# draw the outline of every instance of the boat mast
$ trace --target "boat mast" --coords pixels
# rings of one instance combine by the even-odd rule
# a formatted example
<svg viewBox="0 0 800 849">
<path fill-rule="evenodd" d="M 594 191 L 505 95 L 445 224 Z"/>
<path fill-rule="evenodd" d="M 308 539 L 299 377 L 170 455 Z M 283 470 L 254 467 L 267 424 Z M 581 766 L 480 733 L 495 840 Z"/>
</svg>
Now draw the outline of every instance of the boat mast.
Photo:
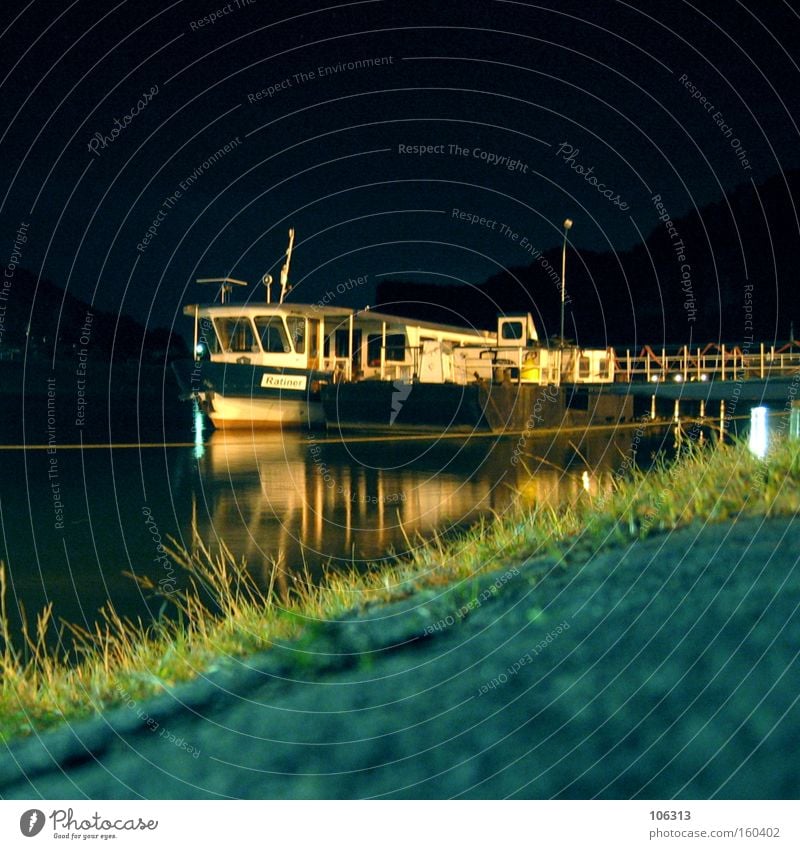
<svg viewBox="0 0 800 849">
<path fill-rule="evenodd" d="M 294 227 L 289 229 L 289 241 L 286 254 L 286 260 L 281 270 L 280 281 L 281 279 L 281 290 L 279 303 L 282 304 L 289 288 L 288 283 L 288 278 L 295 233 Z"/>
</svg>

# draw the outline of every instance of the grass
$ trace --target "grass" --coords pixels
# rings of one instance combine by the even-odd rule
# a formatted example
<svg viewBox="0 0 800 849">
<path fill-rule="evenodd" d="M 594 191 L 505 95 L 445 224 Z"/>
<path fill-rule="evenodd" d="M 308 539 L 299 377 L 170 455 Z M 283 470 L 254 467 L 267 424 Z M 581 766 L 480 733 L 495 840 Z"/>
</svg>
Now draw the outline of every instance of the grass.
<svg viewBox="0 0 800 849">
<path fill-rule="evenodd" d="M 647 473 L 635 469 L 627 476 L 615 475 L 609 491 L 598 496 L 583 492 L 575 502 L 560 509 L 541 506 L 516 509 L 483 521 L 456 539 L 436 538 L 413 547 L 412 555 L 364 572 L 329 572 L 322 584 L 314 584 L 305 572 L 292 578 L 288 597 L 278 599 L 273 580 L 265 590 L 257 586 L 244 563 L 223 545 L 213 551 L 198 541 L 193 552 L 175 549 L 169 553 L 188 575 L 187 588 L 164 596 L 178 609 L 178 618 L 146 623 L 124 619 L 109 605 L 101 611 L 101 622 L 91 631 L 62 622 L 58 633 L 71 636 L 77 656 L 47 649 L 54 624 L 52 606 L 46 607 L 31 625 L 23 618 L 23 636 L 18 646 L 11 637 L 6 608 L 6 575 L 0 563 L 0 735 L 5 741 L 96 713 L 130 698 L 141 700 L 214 668 L 226 656 L 242 657 L 305 636 L 313 640 L 314 624 L 426 590 L 438 590 L 452 602 L 453 612 L 473 591 L 472 577 L 547 555 L 567 565 L 585 560 L 598 550 L 695 523 L 735 520 L 738 515 L 795 515 L 800 509 L 800 442 L 778 441 L 764 461 L 755 458 L 744 445 L 702 448 L 690 443 L 672 464 L 660 459 Z M 142 588 L 158 594 L 158 588 L 139 578 Z"/>
</svg>

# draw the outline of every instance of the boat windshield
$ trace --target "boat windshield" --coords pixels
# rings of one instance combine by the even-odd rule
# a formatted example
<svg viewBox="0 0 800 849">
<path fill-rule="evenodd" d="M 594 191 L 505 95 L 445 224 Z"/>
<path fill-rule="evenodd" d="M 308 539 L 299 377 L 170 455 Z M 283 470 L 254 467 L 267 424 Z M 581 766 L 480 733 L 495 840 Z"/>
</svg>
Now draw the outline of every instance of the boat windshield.
<svg viewBox="0 0 800 849">
<path fill-rule="evenodd" d="M 268 353 L 291 353 L 291 348 L 282 317 L 278 316 L 260 316 L 255 318 L 255 323 L 259 336 L 263 350 Z"/>
<path fill-rule="evenodd" d="M 300 354 L 305 353 L 305 318 L 301 317 L 290 316 L 286 319 L 295 351 Z"/>
<path fill-rule="evenodd" d="M 219 339 L 223 350 L 227 352 L 252 352 L 258 349 L 248 317 L 218 317 L 214 322 Z"/>
</svg>

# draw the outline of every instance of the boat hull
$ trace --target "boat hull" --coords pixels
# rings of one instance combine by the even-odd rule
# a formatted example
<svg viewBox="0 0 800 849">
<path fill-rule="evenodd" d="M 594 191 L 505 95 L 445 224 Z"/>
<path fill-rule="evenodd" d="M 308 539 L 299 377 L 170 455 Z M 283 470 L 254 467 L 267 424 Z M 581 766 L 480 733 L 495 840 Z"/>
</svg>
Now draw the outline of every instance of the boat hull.
<svg viewBox="0 0 800 849">
<path fill-rule="evenodd" d="M 325 417 L 319 389 L 331 376 L 327 373 L 304 369 L 278 368 L 247 364 L 216 363 L 208 361 L 180 361 L 173 366 L 184 394 L 195 397 L 216 428 L 225 429 L 259 428 L 305 428 L 324 425 Z"/>
<path fill-rule="evenodd" d="M 258 399 L 230 397 L 215 393 L 205 401 L 205 411 L 216 429 L 238 429 L 303 428 L 323 425 L 325 420 L 322 404 L 304 400 L 293 400 L 288 398 L 274 399 Z"/>
<path fill-rule="evenodd" d="M 328 429 L 373 430 L 449 432 L 469 432 L 490 429 L 482 406 L 478 385 L 407 383 L 380 381 L 364 381 L 355 383 L 342 383 L 323 387 L 322 398 Z"/>
<path fill-rule="evenodd" d="M 366 381 L 359 383 L 328 385 L 321 391 L 328 429 L 406 432 L 467 433 L 477 431 L 500 433 L 511 432 L 516 433 L 565 427 L 606 425 L 631 419 L 633 408 L 631 399 L 613 395 L 603 386 L 565 386 L 480 382 L 465 385 L 449 384 L 399 384 L 386 381 Z"/>
</svg>

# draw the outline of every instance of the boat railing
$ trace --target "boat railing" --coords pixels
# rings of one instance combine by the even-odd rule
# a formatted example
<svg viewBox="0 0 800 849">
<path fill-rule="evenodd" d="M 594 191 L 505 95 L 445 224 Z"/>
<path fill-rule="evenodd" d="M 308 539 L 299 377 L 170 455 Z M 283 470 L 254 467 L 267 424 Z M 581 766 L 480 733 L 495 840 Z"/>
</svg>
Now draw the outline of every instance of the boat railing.
<svg viewBox="0 0 800 849">
<path fill-rule="evenodd" d="M 453 380 L 459 384 L 483 381 L 544 384 L 585 383 L 741 380 L 764 380 L 774 378 L 789 378 L 800 372 L 800 342 L 791 342 L 779 347 L 760 344 L 755 351 L 753 345 L 709 344 L 703 347 L 655 348 L 644 345 L 636 355 L 629 349 L 585 349 L 572 346 L 562 347 L 458 346 L 453 349 Z M 411 381 L 420 375 L 421 347 L 407 348 L 413 355 L 412 362 L 394 363 L 382 357 L 381 368 L 372 370 L 383 379 Z M 326 363 L 335 359 L 335 368 L 348 375 L 349 360 L 345 358 L 326 358 Z"/>
<path fill-rule="evenodd" d="M 338 382 L 347 378 L 350 361 L 348 357 L 344 356 L 325 356 L 322 361 L 322 371 L 332 372 L 334 381 Z"/>
</svg>

